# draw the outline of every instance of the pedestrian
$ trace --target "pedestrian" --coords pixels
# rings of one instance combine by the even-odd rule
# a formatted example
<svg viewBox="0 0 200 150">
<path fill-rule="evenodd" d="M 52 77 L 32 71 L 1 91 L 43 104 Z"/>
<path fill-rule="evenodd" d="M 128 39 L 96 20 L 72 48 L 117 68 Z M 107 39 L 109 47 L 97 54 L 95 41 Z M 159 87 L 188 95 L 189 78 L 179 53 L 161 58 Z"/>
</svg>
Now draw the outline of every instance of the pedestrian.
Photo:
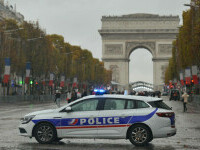
<svg viewBox="0 0 200 150">
<path fill-rule="evenodd" d="M 77 99 L 81 98 L 81 94 L 82 95 L 78 89 L 77 88 L 76 94 L 77 92 Z"/>
<path fill-rule="evenodd" d="M 68 91 L 67 94 L 67 99 L 66 99 L 68 102 L 69 104 L 71 101 L 71 91 Z"/>
<path fill-rule="evenodd" d="M 75 90 L 73 90 L 72 93 L 71 98 L 71 102 L 75 101 L 77 98 L 77 94 Z"/>
<path fill-rule="evenodd" d="M 54 101 L 59 108 L 60 106 L 60 102 L 61 94 L 59 90 L 56 90 L 55 97 L 55 101 Z"/>
<path fill-rule="evenodd" d="M 187 110 L 187 106 L 186 106 L 188 102 L 188 98 L 189 96 L 185 91 L 183 95 L 182 94 L 183 102 L 183 111 L 186 112 Z"/>
<path fill-rule="evenodd" d="M 161 96 L 161 92 L 159 90 L 158 94 L 158 98 L 162 97 Z"/>
<path fill-rule="evenodd" d="M 87 91 L 85 90 L 83 90 L 82 97 L 87 96 Z"/>
</svg>

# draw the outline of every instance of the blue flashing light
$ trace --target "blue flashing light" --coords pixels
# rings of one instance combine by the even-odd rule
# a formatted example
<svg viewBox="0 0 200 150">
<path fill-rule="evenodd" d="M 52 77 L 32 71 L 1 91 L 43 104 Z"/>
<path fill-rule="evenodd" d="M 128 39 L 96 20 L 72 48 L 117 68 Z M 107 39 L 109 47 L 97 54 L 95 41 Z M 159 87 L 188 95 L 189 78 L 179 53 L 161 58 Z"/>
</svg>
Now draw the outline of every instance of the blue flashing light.
<svg viewBox="0 0 200 150">
<path fill-rule="evenodd" d="M 104 89 L 100 89 L 99 92 L 101 93 L 105 93 L 105 90 Z"/>
<path fill-rule="evenodd" d="M 103 95 L 106 91 L 103 89 L 94 89 L 95 95 Z"/>
</svg>

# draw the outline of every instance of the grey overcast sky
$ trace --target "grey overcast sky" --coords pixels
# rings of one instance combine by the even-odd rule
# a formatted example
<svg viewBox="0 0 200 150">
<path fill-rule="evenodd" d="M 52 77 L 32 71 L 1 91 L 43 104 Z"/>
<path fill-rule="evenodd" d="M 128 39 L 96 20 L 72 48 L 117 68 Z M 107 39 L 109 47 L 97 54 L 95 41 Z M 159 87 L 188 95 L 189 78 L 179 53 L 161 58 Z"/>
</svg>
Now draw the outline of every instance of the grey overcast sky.
<svg viewBox="0 0 200 150">
<path fill-rule="evenodd" d="M 17 11 L 23 14 L 26 20 L 35 21 L 39 21 L 41 28 L 46 29 L 47 34 L 59 34 L 64 36 L 66 42 L 68 42 L 73 45 L 80 45 L 83 49 L 87 49 L 91 51 L 94 57 L 99 58 L 101 61 L 102 53 L 101 38 L 97 30 L 101 28 L 101 16 L 117 15 L 121 15 L 137 13 L 149 13 L 163 15 L 179 15 L 182 21 L 182 11 L 189 9 L 182 5 L 191 1 L 189 0 L 8 0 L 10 5 L 17 4 Z M 132 53 L 130 57 L 131 60 L 130 65 L 130 81 L 135 81 L 140 80 L 152 83 L 153 81 L 153 69 L 152 56 L 147 50 L 143 49 L 138 49 Z"/>
</svg>

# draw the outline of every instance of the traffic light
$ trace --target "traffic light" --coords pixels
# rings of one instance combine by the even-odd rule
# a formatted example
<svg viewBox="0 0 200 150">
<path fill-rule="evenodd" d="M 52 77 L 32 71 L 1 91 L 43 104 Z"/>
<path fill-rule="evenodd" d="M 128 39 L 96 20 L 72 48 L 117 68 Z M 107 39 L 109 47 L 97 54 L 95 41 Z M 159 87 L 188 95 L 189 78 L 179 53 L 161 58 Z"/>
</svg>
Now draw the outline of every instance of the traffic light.
<svg viewBox="0 0 200 150">
<path fill-rule="evenodd" d="M 194 80 L 192 80 L 191 83 L 192 87 L 194 84 Z"/>
<path fill-rule="evenodd" d="M 30 85 L 34 84 L 33 83 L 32 79 L 31 81 L 30 79 Z"/>
<path fill-rule="evenodd" d="M 25 84 L 24 83 L 24 81 L 19 81 L 19 85 Z"/>
</svg>

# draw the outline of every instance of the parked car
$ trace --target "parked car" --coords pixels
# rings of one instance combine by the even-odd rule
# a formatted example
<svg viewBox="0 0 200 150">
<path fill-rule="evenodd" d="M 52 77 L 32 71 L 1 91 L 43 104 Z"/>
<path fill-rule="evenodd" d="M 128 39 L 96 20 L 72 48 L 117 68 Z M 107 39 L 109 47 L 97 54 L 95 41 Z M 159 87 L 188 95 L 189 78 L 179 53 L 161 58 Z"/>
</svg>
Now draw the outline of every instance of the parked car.
<svg viewBox="0 0 200 150">
<path fill-rule="evenodd" d="M 150 142 L 155 138 L 161 138 L 168 137 L 172 136 L 176 134 L 175 121 L 175 115 L 171 108 L 165 104 L 161 98 L 145 97 L 141 96 L 123 95 L 102 95 L 92 95 L 84 97 L 68 104 L 60 108 L 56 109 L 46 110 L 34 112 L 26 115 L 21 119 L 21 123 L 19 127 L 20 135 L 28 137 L 34 137 L 38 142 L 43 144 L 50 143 L 60 140 L 64 138 L 91 138 L 120 139 L 129 139 L 131 143 L 137 146 L 145 145 Z"/>
<path fill-rule="evenodd" d="M 155 96 L 159 97 L 160 99 L 161 93 L 160 91 L 159 91 L 155 91 Z"/>
<path fill-rule="evenodd" d="M 163 96 L 168 96 L 168 93 L 167 92 L 163 92 L 162 95 Z"/>
<path fill-rule="evenodd" d="M 175 89 L 172 89 L 170 92 L 170 96 L 169 100 L 176 100 L 174 101 L 179 100 L 180 100 L 180 94 L 179 90 Z"/>
</svg>

